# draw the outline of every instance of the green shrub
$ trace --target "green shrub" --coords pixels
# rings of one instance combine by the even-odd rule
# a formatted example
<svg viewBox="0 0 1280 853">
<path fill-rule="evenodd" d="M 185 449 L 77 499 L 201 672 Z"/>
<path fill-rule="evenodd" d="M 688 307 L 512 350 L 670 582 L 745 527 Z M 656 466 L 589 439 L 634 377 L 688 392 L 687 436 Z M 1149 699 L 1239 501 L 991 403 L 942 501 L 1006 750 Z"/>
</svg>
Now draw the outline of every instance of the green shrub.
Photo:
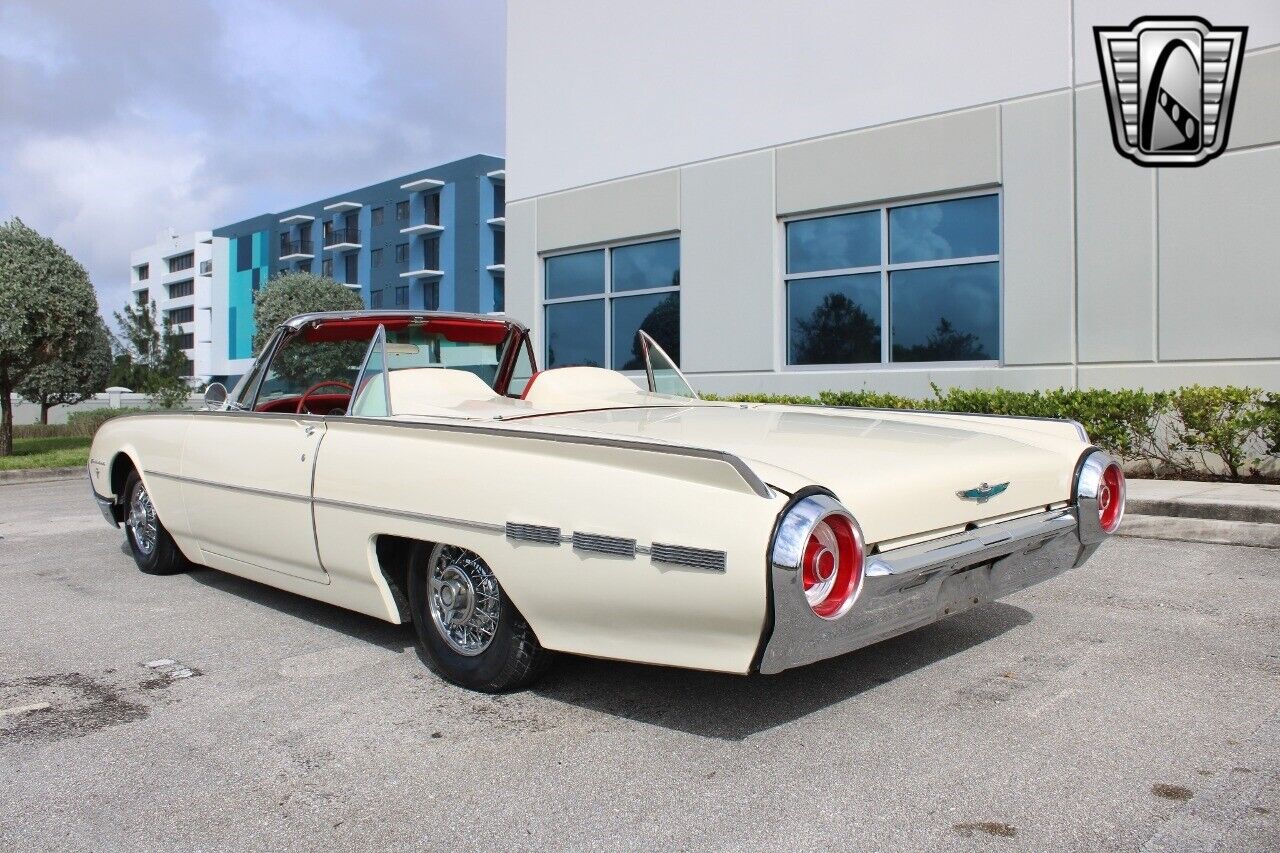
<svg viewBox="0 0 1280 853">
<path fill-rule="evenodd" d="M 92 437 L 103 423 L 116 417 L 144 412 L 146 409 L 131 407 L 105 408 L 69 413 L 66 428 L 66 435 L 86 436 Z"/>
<path fill-rule="evenodd" d="M 1242 477 L 1246 465 L 1256 466 L 1261 460 L 1258 455 L 1251 455 L 1250 448 L 1262 435 L 1267 419 L 1262 389 L 1243 387 L 1206 387 L 1198 385 L 1180 388 L 1171 395 L 1170 404 L 1175 417 L 1169 420 L 1170 448 L 1176 454 L 1198 457 L 1203 467 L 1208 467 L 1208 455 L 1217 456 L 1233 477 Z"/>
</svg>

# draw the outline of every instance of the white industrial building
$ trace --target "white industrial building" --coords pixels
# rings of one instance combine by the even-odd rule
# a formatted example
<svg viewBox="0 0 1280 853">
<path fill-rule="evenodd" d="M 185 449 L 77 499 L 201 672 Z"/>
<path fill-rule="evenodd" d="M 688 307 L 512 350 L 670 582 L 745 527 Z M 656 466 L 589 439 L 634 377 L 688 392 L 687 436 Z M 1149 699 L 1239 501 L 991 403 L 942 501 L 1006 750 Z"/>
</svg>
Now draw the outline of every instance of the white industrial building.
<svg viewBox="0 0 1280 853">
<path fill-rule="evenodd" d="M 136 304 L 154 303 L 158 319 L 165 317 L 171 319 L 189 363 L 185 376 L 194 383 L 215 373 L 212 369 L 212 234 L 207 231 L 179 233 L 171 228 L 158 234 L 154 244 L 134 250 L 130 256 L 130 277 L 131 299 Z"/>
<path fill-rule="evenodd" d="M 803 392 L 863 387 L 921 396 L 930 385 L 1016 388 L 1173 386 L 1195 382 L 1280 386 L 1280 105 L 1280 3 L 1236 0 L 1206 4 L 1038 0 L 1034 2 L 739 2 L 511 0 L 508 15 L 506 311 L 533 327 L 543 362 L 635 367 L 628 342 L 641 322 L 672 350 L 696 386 L 709 391 Z M 1198 168 L 1145 168 L 1120 156 L 1113 143 L 1094 44 L 1093 26 L 1125 26 L 1143 14 L 1200 14 L 1216 25 L 1250 27 L 1227 152 Z"/>
</svg>

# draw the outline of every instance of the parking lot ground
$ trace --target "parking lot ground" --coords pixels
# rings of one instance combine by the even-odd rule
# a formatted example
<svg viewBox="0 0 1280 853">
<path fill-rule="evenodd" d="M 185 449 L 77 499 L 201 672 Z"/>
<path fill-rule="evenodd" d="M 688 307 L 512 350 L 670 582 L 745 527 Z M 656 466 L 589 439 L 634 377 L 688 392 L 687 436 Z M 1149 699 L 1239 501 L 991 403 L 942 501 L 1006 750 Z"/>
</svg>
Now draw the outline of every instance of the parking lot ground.
<svg viewBox="0 0 1280 853">
<path fill-rule="evenodd" d="M 417 659 L 411 626 L 394 626 L 204 569 L 166 579 L 137 573 L 118 532 L 104 524 L 83 481 L 0 486 L 0 850 L 635 849 L 844 848 L 866 850 L 1277 850 L 1280 832 L 1280 550 L 1133 539 L 1109 541 L 1087 566 L 1013 597 L 841 658 L 776 676 L 743 678 L 566 657 L 531 691 L 496 697 L 468 693 L 439 681 Z"/>
</svg>

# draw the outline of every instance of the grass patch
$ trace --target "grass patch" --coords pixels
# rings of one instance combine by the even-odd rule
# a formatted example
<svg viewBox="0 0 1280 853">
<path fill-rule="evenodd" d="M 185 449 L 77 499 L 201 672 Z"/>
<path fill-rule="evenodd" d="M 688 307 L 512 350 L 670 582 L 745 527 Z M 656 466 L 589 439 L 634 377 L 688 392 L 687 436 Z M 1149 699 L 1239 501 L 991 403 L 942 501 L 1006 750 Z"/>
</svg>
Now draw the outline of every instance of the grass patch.
<svg viewBox="0 0 1280 853">
<path fill-rule="evenodd" d="M 14 470 L 55 468 L 87 465 L 92 438 L 87 436 L 55 436 L 51 437 L 14 437 L 14 453 L 9 456 L 0 456 L 0 471 Z"/>
</svg>

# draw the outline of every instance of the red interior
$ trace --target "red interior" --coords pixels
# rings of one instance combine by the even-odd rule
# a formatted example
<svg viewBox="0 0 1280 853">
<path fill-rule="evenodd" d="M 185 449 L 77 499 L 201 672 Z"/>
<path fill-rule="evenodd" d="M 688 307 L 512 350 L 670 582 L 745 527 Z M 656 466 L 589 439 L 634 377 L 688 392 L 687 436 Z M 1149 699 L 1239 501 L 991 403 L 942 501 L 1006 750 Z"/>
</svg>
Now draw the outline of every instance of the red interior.
<svg viewBox="0 0 1280 853">
<path fill-rule="evenodd" d="M 336 408 L 340 408 L 345 411 L 349 402 L 349 395 L 345 393 L 322 393 L 308 395 L 305 410 L 313 414 L 326 415 Z M 299 395 L 297 394 L 260 403 L 255 409 L 260 412 L 296 413 L 298 404 Z"/>
<path fill-rule="evenodd" d="M 430 318 L 420 321 L 412 317 L 393 316 L 389 317 L 363 316 L 346 319 L 325 320 L 309 326 L 303 333 L 307 342 L 332 342 L 371 339 L 378 326 L 384 326 L 389 332 L 402 330 L 417 322 L 425 332 L 442 335 L 446 340 L 463 343 L 499 344 L 507 337 L 508 329 L 505 323 L 463 318 Z"/>
</svg>

